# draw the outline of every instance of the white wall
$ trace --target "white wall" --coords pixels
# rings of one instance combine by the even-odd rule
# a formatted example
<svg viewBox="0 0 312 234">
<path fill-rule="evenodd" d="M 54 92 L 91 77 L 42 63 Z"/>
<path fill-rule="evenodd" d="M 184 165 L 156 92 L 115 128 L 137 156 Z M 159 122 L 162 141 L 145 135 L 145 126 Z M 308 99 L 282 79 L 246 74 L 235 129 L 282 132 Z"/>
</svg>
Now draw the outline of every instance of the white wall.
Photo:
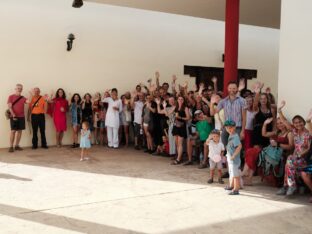
<svg viewBox="0 0 312 234">
<path fill-rule="evenodd" d="M 283 0 L 282 3 L 281 22 L 280 45 L 280 59 L 278 84 L 279 100 L 286 100 L 287 104 L 285 110 L 289 118 L 293 117 L 294 115 L 299 114 L 305 118 L 312 107 L 310 101 L 312 98 L 311 86 L 312 88 L 312 80 L 310 76 L 312 65 L 311 55 L 312 51 L 312 17 L 311 13 L 312 5 L 312 0 L 306 0 L 296 1 L 290 0 Z"/>
<path fill-rule="evenodd" d="M 39 86 L 43 93 L 50 93 L 51 89 L 55 90 L 61 86 L 68 92 L 92 93 L 114 87 L 119 89 L 120 93 L 133 88 L 135 84 L 153 77 L 154 71 L 159 70 L 161 74 L 161 81 L 170 80 L 171 74 L 177 74 L 181 82 L 191 78 L 183 76 L 183 65 L 211 66 L 222 67 L 221 56 L 224 49 L 224 22 L 203 19 L 134 9 L 117 7 L 86 2 L 84 6 L 80 9 L 71 8 L 72 0 L 0 0 L 0 77 L 2 81 L 0 103 L 0 113 L 4 112 L 8 95 L 14 92 L 15 83 L 24 83 L 25 93 L 35 86 Z M 251 26 L 241 25 L 240 32 L 239 67 L 244 68 L 258 69 L 258 78 L 268 84 L 276 91 L 277 85 L 279 30 Z M 47 129 L 48 144 L 55 144 L 53 126 L 48 116 Z M 69 33 L 74 33 L 76 37 L 71 53 L 66 51 L 66 38 Z M 6 136 L 9 131 L 9 125 L 2 114 L 0 118 L 2 135 Z M 26 131 L 22 141 L 22 145 L 31 145 L 31 139 Z M 8 140 L 3 136 L 0 140 L 0 147 L 8 147 Z M 71 143 L 69 131 L 66 135 L 66 142 Z"/>
</svg>

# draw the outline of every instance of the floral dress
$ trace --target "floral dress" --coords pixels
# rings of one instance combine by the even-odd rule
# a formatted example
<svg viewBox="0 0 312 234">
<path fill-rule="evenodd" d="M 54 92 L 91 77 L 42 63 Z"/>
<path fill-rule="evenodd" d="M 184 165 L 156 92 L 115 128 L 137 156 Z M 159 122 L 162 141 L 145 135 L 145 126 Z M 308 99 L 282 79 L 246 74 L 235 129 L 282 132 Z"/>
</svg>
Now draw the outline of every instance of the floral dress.
<svg viewBox="0 0 312 234">
<path fill-rule="evenodd" d="M 301 157 L 300 154 L 307 149 L 308 149 L 310 138 L 310 134 L 308 130 L 306 128 L 302 134 L 299 134 L 294 128 L 293 132 L 295 149 L 293 154 L 289 156 L 288 156 L 285 167 L 284 186 L 287 187 L 297 187 L 297 185 L 296 181 L 297 181 L 300 174 L 297 169 L 306 166 L 306 161 L 305 157 Z"/>
</svg>

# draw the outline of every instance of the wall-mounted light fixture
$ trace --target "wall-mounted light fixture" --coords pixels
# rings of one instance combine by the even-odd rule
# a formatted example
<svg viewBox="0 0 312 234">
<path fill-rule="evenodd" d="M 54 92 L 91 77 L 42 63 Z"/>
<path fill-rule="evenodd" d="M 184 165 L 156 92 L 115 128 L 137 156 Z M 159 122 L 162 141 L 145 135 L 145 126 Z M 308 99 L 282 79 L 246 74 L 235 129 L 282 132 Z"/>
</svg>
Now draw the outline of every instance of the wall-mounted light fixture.
<svg viewBox="0 0 312 234">
<path fill-rule="evenodd" d="M 74 0 L 72 6 L 72 7 L 77 8 L 79 8 L 83 6 L 83 0 Z"/>
<path fill-rule="evenodd" d="M 73 35 L 72 33 L 68 35 L 67 42 L 67 51 L 71 51 L 73 42 L 74 39 L 75 41 L 75 38 L 74 33 Z"/>
</svg>

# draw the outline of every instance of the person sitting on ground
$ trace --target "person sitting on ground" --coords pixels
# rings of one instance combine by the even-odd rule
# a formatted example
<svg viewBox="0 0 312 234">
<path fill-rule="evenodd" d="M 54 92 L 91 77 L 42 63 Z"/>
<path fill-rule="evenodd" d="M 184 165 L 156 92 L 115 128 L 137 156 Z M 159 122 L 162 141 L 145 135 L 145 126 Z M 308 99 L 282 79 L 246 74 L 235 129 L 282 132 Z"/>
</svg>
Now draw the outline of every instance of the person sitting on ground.
<svg viewBox="0 0 312 234">
<path fill-rule="evenodd" d="M 297 114 L 292 120 L 292 126 L 283 115 L 282 108 L 286 105 L 285 101 L 282 101 L 281 105 L 278 109 L 279 116 L 286 125 L 289 130 L 292 130 L 294 138 L 294 150 L 293 154 L 289 155 L 287 159 L 285 167 L 284 184 L 282 188 L 277 192 L 277 195 L 285 195 L 288 197 L 292 196 L 297 190 L 297 184 L 300 173 L 298 169 L 306 166 L 307 162 L 306 163 L 306 158 L 309 154 L 311 146 L 311 136 L 309 132 L 305 127 L 306 122 L 305 122 L 304 118 Z"/>
<path fill-rule="evenodd" d="M 214 172 L 217 167 L 218 170 L 218 180 L 219 184 L 224 184 L 224 182 L 222 179 L 222 159 L 224 156 L 224 151 L 225 149 L 223 144 L 220 140 L 220 131 L 216 129 L 214 129 L 210 134 L 207 140 L 206 139 L 206 144 L 209 148 L 209 155 L 210 175 L 208 182 L 209 184 L 213 183 L 214 176 Z"/>
<path fill-rule="evenodd" d="M 312 160 L 311 151 L 309 154 L 310 157 L 307 160 L 307 166 L 303 168 L 301 168 L 301 176 L 304 182 L 312 193 Z M 310 134 L 312 134 L 312 121 L 311 123 L 312 117 L 312 110 L 311 110 L 308 116 L 306 121 L 308 130 L 309 130 Z M 312 195 L 309 199 L 309 202 L 312 203 Z"/>
<path fill-rule="evenodd" d="M 244 174 L 250 182 L 246 183 L 251 185 L 252 176 L 256 170 L 257 161 L 258 161 L 259 154 L 263 148 L 267 147 L 270 143 L 269 138 L 262 136 L 262 127 L 266 119 L 273 118 L 273 121 L 266 125 L 268 131 L 273 131 L 273 127 L 275 124 L 275 115 L 274 111 L 271 107 L 266 93 L 261 93 L 261 89 L 264 85 L 258 81 L 255 85 L 254 90 L 256 94 L 254 100 L 253 106 L 253 110 L 255 114 L 253 127 L 252 142 L 253 147 L 246 150 L 245 155 Z"/>
</svg>

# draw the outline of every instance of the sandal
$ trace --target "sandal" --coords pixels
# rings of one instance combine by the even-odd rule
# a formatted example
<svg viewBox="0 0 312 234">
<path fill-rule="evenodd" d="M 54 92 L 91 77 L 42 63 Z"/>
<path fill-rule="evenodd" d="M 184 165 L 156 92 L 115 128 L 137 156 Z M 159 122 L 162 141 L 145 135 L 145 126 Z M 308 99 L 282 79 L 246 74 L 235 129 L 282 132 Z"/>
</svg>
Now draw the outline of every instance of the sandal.
<svg viewBox="0 0 312 234">
<path fill-rule="evenodd" d="M 188 161 L 183 164 L 184 166 L 193 165 L 193 162 L 192 161 Z"/>
<path fill-rule="evenodd" d="M 182 163 L 182 162 L 178 160 L 174 160 L 171 164 L 172 165 L 178 165 Z"/>
<path fill-rule="evenodd" d="M 228 185 L 223 189 L 228 190 L 233 190 L 233 187 L 231 187 Z"/>
<path fill-rule="evenodd" d="M 238 191 L 232 190 L 234 191 L 232 191 L 227 195 L 239 195 L 239 191 Z"/>
</svg>

